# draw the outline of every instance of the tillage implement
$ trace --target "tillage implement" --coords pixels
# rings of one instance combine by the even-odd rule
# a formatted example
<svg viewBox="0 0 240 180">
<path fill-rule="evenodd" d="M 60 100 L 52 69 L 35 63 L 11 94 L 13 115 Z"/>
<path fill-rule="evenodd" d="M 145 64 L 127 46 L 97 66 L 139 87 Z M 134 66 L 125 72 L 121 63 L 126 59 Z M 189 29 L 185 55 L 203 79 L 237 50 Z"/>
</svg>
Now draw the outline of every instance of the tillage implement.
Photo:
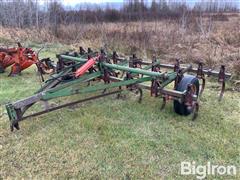
<svg viewBox="0 0 240 180">
<path fill-rule="evenodd" d="M 192 65 L 185 66 L 181 66 L 178 59 L 175 64 L 163 64 L 154 56 L 151 62 L 143 60 L 134 55 L 129 58 L 120 57 L 116 52 L 110 53 L 106 53 L 103 49 L 99 52 L 95 52 L 89 48 L 85 51 L 81 46 L 79 52 L 59 54 L 55 73 L 51 75 L 49 79 L 45 81 L 43 86 L 33 95 L 17 102 L 7 104 L 6 107 L 10 121 L 11 130 L 19 129 L 19 122 L 31 117 L 37 116 L 69 106 L 76 104 L 94 100 L 99 98 L 116 94 L 118 98 L 121 98 L 123 91 L 136 95 L 139 103 L 142 99 L 143 91 L 149 91 L 151 96 L 163 99 L 161 109 L 163 109 L 169 100 L 173 100 L 173 108 L 176 113 L 180 115 L 192 115 L 193 120 L 197 117 L 199 106 L 198 100 L 204 90 L 206 76 L 213 76 L 218 78 L 218 81 L 221 85 L 221 91 L 218 100 L 222 99 L 225 87 L 225 81 L 232 75 L 225 72 L 225 67 L 221 66 L 219 71 L 208 70 L 203 68 L 203 64 L 199 63 L 197 68 L 193 68 Z M 50 101 L 59 98 L 76 95 L 77 94 L 85 94 L 84 98 L 63 104 L 59 105 L 50 104 Z M 40 110 L 36 112 L 31 110 L 39 101 L 44 105 L 44 109 Z"/>
</svg>

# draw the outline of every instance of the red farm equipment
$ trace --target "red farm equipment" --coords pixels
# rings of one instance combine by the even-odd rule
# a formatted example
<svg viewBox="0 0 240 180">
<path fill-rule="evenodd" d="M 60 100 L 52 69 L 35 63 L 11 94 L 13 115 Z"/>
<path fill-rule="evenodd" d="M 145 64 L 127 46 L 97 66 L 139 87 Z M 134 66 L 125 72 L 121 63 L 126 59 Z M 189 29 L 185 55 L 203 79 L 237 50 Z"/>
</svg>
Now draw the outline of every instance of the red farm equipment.
<svg viewBox="0 0 240 180">
<path fill-rule="evenodd" d="M 24 48 L 19 42 L 17 48 L 0 48 L 0 73 L 4 72 L 6 68 L 11 66 L 11 71 L 9 75 L 10 76 L 15 76 L 19 74 L 24 70 L 31 66 L 31 65 L 35 64 L 40 72 L 40 73 L 44 74 L 45 73 L 50 73 L 54 71 L 54 67 L 52 64 L 50 59 L 48 58 L 41 60 L 38 59 L 38 54 L 30 48 Z"/>
</svg>

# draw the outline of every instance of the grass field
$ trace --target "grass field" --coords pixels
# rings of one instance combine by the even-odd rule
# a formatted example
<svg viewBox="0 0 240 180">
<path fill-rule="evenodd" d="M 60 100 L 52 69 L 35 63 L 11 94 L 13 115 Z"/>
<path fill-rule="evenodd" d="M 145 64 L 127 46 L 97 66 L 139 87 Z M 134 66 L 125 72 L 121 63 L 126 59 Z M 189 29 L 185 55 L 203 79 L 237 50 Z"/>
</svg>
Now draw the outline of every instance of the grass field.
<svg viewBox="0 0 240 180">
<path fill-rule="evenodd" d="M 240 94 L 232 91 L 227 91 L 222 102 L 217 101 L 218 90 L 213 80 L 207 81 L 207 87 L 200 102 L 200 111 L 198 119 L 193 122 L 190 117 L 183 117 L 174 113 L 172 104 L 170 101 L 164 110 L 160 111 L 162 99 L 151 97 L 148 92 L 144 92 L 144 97 L 141 105 L 131 98 L 126 100 L 119 100 L 114 96 L 108 97 L 80 105 L 74 108 L 67 108 L 21 122 L 21 131 L 10 132 L 8 119 L 5 109 L 4 104 L 10 101 L 14 101 L 31 95 L 41 86 L 34 66 L 23 72 L 21 76 L 11 78 L 7 76 L 9 68 L 5 74 L 0 74 L 0 113 L 0 178 L 55 178 L 120 179 L 194 179 L 196 176 L 180 176 L 180 161 L 194 161 L 200 165 L 205 165 L 209 160 L 212 164 L 225 165 L 235 165 L 239 167 L 240 161 L 240 130 Z M 49 44 L 47 49 L 41 55 L 54 57 L 56 53 L 69 47 L 58 44 Z M 208 179 L 240 179 L 239 171 L 236 177 L 228 176 L 217 177 L 209 175 Z M 31 46 L 39 47 L 32 44 Z"/>
</svg>

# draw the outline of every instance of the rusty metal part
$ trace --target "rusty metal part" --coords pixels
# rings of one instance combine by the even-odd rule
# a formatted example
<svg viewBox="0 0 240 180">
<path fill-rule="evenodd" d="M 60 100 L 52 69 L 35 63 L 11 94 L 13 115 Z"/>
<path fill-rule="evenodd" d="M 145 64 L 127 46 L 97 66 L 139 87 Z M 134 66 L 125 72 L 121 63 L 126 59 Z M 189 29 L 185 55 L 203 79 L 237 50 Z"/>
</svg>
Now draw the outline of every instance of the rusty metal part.
<svg viewBox="0 0 240 180">
<path fill-rule="evenodd" d="M 205 88 L 205 84 L 206 80 L 205 79 L 205 75 L 203 71 L 203 63 L 201 62 L 198 63 L 197 75 L 196 76 L 197 78 L 202 80 L 201 88 L 200 91 L 199 96 L 201 96 Z"/>
<path fill-rule="evenodd" d="M 225 91 L 225 81 L 226 77 L 225 72 L 225 67 L 226 66 L 222 65 L 219 72 L 218 78 L 218 82 L 221 83 L 221 91 L 219 97 L 219 101 L 221 101 L 223 97 L 223 95 Z"/>
<path fill-rule="evenodd" d="M 194 89 L 194 85 L 190 84 L 189 84 L 187 88 L 187 89 L 184 99 L 184 104 L 190 108 L 192 108 L 193 104 L 193 98 L 192 98 L 195 93 L 196 93 Z"/>
<path fill-rule="evenodd" d="M 199 103 L 196 101 L 193 106 L 193 114 L 192 119 L 193 121 L 197 118 L 199 109 Z"/>
<path fill-rule="evenodd" d="M 180 60 L 178 59 L 176 59 L 176 61 L 174 65 L 174 72 L 177 72 L 177 77 L 175 79 L 174 84 L 174 88 L 175 90 L 177 86 L 182 79 L 183 75 L 183 74 L 179 72 L 181 72 L 180 65 Z"/>
<path fill-rule="evenodd" d="M 87 51 L 88 54 L 93 52 L 91 48 L 88 48 Z"/>
<path fill-rule="evenodd" d="M 141 68 L 142 66 L 142 59 L 137 58 L 136 54 L 133 54 L 131 58 L 130 56 L 129 65 L 129 67 L 134 68 Z"/>
<path fill-rule="evenodd" d="M 219 71 L 217 71 L 210 69 L 203 69 L 203 73 L 209 76 L 211 76 L 218 77 L 219 75 Z M 175 65 L 170 64 L 166 64 L 162 63 L 161 62 L 160 67 L 168 69 L 174 69 Z M 198 68 L 194 68 L 193 67 L 189 70 L 190 71 L 188 72 L 197 73 Z M 152 63 L 147 61 L 142 61 L 142 65 L 149 65 Z M 230 73 L 225 73 L 225 78 L 228 79 L 232 76 L 231 75 Z M 182 69 L 186 68 L 186 66 L 180 66 L 181 70 Z"/>
<path fill-rule="evenodd" d="M 150 93 L 152 97 L 154 95 L 156 98 L 159 94 L 159 89 L 161 86 L 160 81 L 157 79 L 153 79 L 151 82 L 151 92 Z"/>
<path fill-rule="evenodd" d="M 152 61 L 152 69 L 151 67 L 152 71 L 157 72 L 161 72 L 161 69 L 160 64 L 155 64 L 157 61 L 156 56 L 153 56 Z"/>
<path fill-rule="evenodd" d="M 116 51 L 113 51 L 112 60 L 113 58 L 113 63 L 115 64 L 119 63 L 118 62 L 117 58 L 119 57 Z"/>
<path fill-rule="evenodd" d="M 174 65 L 174 72 L 178 72 L 180 69 L 180 60 L 178 59 L 176 59 L 176 61 Z"/>
<path fill-rule="evenodd" d="M 43 58 L 45 59 L 41 59 L 37 64 L 39 68 L 40 73 L 43 74 L 49 74 L 54 73 L 56 68 L 54 64 L 53 63 L 50 58 Z"/>
<path fill-rule="evenodd" d="M 167 97 L 163 95 L 163 100 L 162 105 L 160 109 L 161 110 L 163 110 L 165 108 L 167 101 Z"/>
<path fill-rule="evenodd" d="M 80 55 L 84 55 L 86 52 L 82 46 L 80 46 L 79 49 L 79 53 Z"/>
</svg>

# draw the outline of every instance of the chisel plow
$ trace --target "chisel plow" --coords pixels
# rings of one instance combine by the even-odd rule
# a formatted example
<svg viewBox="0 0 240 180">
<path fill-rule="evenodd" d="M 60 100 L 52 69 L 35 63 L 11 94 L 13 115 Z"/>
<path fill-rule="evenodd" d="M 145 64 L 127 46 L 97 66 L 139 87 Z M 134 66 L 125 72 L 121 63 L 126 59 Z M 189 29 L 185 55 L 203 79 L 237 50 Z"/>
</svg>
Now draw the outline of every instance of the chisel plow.
<svg viewBox="0 0 240 180">
<path fill-rule="evenodd" d="M 180 65 L 179 60 L 174 64 L 163 64 L 154 56 L 151 61 L 145 61 L 133 55 L 129 58 L 120 57 L 116 52 L 111 53 L 107 53 L 102 50 L 99 52 L 93 52 L 90 48 L 86 51 L 80 46 L 80 52 L 66 53 L 57 55 L 58 60 L 57 64 L 56 73 L 52 75 L 36 93 L 32 96 L 16 102 L 7 104 L 6 107 L 11 124 L 11 130 L 19 129 L 19 122 L 28 118 L 44 114 L 64 107 L 97 99 L 115 94 L 121 99 L 122 91 L 134 93 L 138 98 L 138 102 L 142 101 L 143 89 L 150 92 L 150 96 L 161 98 L 163 99 L 161 109 L 163 109 L 169 100 L 173 100 L 173 108 L 176 113 L 182 115 L 192 115 L 193 120 L 197 117 L 199 106 L 198 100 L 204 89 L 206 76 L 213 76 L 218 78 L 218 81 L 221 85 L 221 91 L 218 100 L 222 99 L 225 87 L 225 82 L 231 75 L 226 72 L 223 65 L 218 72 L 212 70 L 204 69 L 202 63 L 198 63 L 198 68 L 194 68 L 190 65 L 186 66 Z M 89 94 L 83 96 L 88 97 L 59 105 L 49 105 L 50 101 L 58 98 L 75 95 L 77 94 Z M 37 112 L 27 112 L 31 107 L 39 102 L 43 102 L 44 108 Z"/>
</svg>

